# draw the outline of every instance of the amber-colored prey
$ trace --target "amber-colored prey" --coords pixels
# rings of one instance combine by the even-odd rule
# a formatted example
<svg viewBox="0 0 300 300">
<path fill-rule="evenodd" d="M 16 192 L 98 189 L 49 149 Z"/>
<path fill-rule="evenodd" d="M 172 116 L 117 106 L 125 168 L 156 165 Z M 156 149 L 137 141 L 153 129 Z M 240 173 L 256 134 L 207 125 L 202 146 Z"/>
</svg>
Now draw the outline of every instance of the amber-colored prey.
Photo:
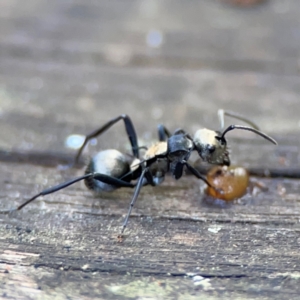
<svg viewBox="0 0 300 300">
<path fill-rule="evenodd" d="M 208 186 L 206 192 L 210 196 L 227 201 L 231 201 L 235 199 L 239 198 L 246 194 L 249 183 L 249 173 L 245 168 L 237 166 L 216 166 L 211 169 L 207 174 L 207 180 L 214 188 Z"/>
</svg>

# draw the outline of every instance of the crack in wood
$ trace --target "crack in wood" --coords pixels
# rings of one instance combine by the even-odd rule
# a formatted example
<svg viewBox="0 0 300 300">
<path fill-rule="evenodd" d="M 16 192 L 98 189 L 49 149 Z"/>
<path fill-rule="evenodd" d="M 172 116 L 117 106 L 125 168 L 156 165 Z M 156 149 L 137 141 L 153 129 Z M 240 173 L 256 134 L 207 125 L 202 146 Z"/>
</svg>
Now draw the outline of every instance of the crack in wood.
<svg viewBox="0 0 300 300">
<path fill-rule="evenodd" d="M 42 267 L 51 268 L 56 270 L 67 271 L 79 271 L 85 273 L 107 273 L 119 275 L 128 275 L 140 277 L 141 276 L 146 276 L 169 277 L 194 277 L 189 275 L 185 272 L 167 272 L 151 271 L 153 272 L 140 270 L 138 271 L 118 270 L 115 268 L 92 268 L 84 269 L 79 267 L 71 266 L 65 266 L 61 264 L 34 263 L 36 264 L 33 264 L 34 268 L 44 268 Z M 241 273 L 239 274 L 219 274 L 199 273 L 195 273 L 194 276 L 201 276 L 204 278 L 218 278 L 222 279 L 227 278 L 246 278 L 250 276 Z"/>
</svg>

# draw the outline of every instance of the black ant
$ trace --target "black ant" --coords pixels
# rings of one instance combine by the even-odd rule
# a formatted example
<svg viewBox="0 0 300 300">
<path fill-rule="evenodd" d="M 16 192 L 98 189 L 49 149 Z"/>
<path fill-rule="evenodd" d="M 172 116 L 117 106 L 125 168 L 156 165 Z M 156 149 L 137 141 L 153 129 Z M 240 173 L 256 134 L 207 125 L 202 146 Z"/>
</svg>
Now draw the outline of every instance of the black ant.
<svg viewBox="0 0 300 300">
<path fill-rule="evenodd" d="M 257 126 L 247 119 L 236 114 L 220 110 L 219 115 L 222 128 L 224 123 L 224 115 L 231 116 L 244 121 L 253 126 L 231 125 L 222 132 L 205 129 L 199 129 L 195 134 L 193 138 L 182 129 L 176 130 L 172 136 L 162 124 L 158 126 L 159 142 L 153 145 L 146 150 L 142 160 L 139 159 L 139 149 L 138 142 L 135 130 L 130 118 L 126 115 L 121 115 L 113 119 L 105 124 L 97 130 L 88 135 L 76 156 L 75 162 L 78 162 L 80 156 L 84 148 L 90 140 L 100 135 L 120 120 L 124 121 L 126 131 L 130 141 L 133 155 L 123 154 L 117 150 L 111 149 L 98 152 L 91 160 L 84 175 L 74 179 L 42 191 L 13 210 L 19 210 L 37 198 L 55 192 L 79 181 L 84 180 L 87 187 L 97 192 L 106 191 L 112 191 L 121 187 L 135 188 L 134 192 L 121 232 L 121 237 L 127 225 L 130 214 L 141 189 L 145 185 L 157 186 L 163 182 L 166 173 L 170 171 L 175 179 L 179 179 L 182 177 L 184 166 L 195 176 L 203 181 L 209 186 L 213 188 L 203 175 L 188 163 L 192 151 L 196 150 L 204 162 L 221 165 L 230 165 L 229 153 L 227 147 L 227 142 L 224 135 L 231 130 L 238 129 L 251 131 L 259 135 L 273 143 L 278 144 L 275 140 L 262 132 L 258 130 Z M 132 184 L 133 179 L 138 181 Z"/>
</svg>

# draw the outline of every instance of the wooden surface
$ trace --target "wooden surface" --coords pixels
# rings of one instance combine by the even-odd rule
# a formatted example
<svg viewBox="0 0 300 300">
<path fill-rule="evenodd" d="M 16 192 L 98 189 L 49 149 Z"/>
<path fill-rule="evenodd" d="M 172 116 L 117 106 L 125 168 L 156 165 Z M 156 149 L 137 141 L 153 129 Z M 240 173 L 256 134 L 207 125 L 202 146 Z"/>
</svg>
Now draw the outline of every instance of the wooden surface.
<svg viewBox="0 0 300 300">
<path fill-rule="evenodd" d="M 228 134 L 233 163 L 246 166 L 253 174 L 272 177 L 252 177 L 268 186 L 267 193 L 256 189 L 233 204 L 209 203 L 203 194 L 203 184 L 188 175 L 178 182 L 168 177 L 162 186 L 155 188 L 147 187 L 143 189 L 133 212 L 124 243 L 118 243 L 117 237 L 133 191 L 122 189 L 114 193 L 95 196 L 80 183 L 36 201 L 22 211 L 0 217 L 0 298 L 10 299 L 298 299 L 300 274 L 299 247 L 300 243 L 299 118 L 300 5 L 298 0 L 270 0 L 254 7 L 242 8 L 216 1 L 85 1 L 40 1 L 0 0 L 0 187 L 1 209 L 11 209 L 42 189 L 82 174 L 84 169 L 66 169 L 62 167 L 71 161 L 76 152 L 65 146 L 66 138 L 72 134 L 86 134 L 117 115 L 127 113 L 132 117 L 142 144 L 151 144 L 156 138 L 156 124 L 163 123 L 172 130 L 181 127 L 192 133 L 199 127 L 218 129 L 217 110 L 223 108 L 244 114 L 279 141 L 279 146 L 275 147 L 249 133 L 236 131 Z M 104 148 L 128 149 L 122 123 L 100 137 L 96 146 L 90 146 L 86 157 Z"/>
</svg>

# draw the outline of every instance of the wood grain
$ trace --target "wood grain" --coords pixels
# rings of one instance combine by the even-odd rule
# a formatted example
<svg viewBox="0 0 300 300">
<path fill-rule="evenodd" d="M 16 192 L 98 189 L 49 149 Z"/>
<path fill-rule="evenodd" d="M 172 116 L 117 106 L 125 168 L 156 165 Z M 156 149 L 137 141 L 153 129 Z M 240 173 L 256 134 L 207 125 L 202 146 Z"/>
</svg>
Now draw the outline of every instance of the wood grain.
<svg viewBox="0 0 300 300">
<path fill-rule="evenodd" d="M 300 271 L 299 258 L 300 229 L 299 180 L 299 42 L 299 0 L 273 0 L 245 9 L 223 4 L 219 1 L 196 1 L 185 3 L 178 1 L 151 2 L 145 1 L 40 1 L 0 0 L 0 210 L 6 210 L 15 207 L 43 189 L 82 174 L 84 164 L 88 157 L 100 149 L 113 148 L 128 151 L 123 125 L 119 124 L 99 138 L 96 146 L 89 146 L 79 168 L 65 168 L 74 159 L 75 151 L 66 147 L 65 140 L 71 134 L 87 134 L 118 114 L 128 113 L 134 121 L 141 145 L 148 145 L 157 140 L 156 125 L 162 122 L 172 131 L 180 127 L 193 134 L 200 127 L 218 129 L 217 110 L 223 108 L 244 114 L 279 142 L 278 148 L 249 133 L 234 131 L 228 135 L 233 163 L 250 169 L 252 181 L 258 181 L 268 187 L 267 192 L 256 188 L 234 203 L 213 202 L 203 194 L 203 183 L 188 174 L 178 182 L 168 176 L 162 187 L 144 187 L 133 211 L 125 240 L 119 244 L 117 237 L 132 196 L 132 190 L 122 189 L 114 193 L 95 196 L 80 183 L 37 200 L 22 211 L 0 215 L 0 297 L 11 299 L 274 299 L 298 299 Z M 158 38 L 158 45 L 153 44 L 153 39 Z M 236 120 L 227 119 L 227 125 Z"/>
</svg>

